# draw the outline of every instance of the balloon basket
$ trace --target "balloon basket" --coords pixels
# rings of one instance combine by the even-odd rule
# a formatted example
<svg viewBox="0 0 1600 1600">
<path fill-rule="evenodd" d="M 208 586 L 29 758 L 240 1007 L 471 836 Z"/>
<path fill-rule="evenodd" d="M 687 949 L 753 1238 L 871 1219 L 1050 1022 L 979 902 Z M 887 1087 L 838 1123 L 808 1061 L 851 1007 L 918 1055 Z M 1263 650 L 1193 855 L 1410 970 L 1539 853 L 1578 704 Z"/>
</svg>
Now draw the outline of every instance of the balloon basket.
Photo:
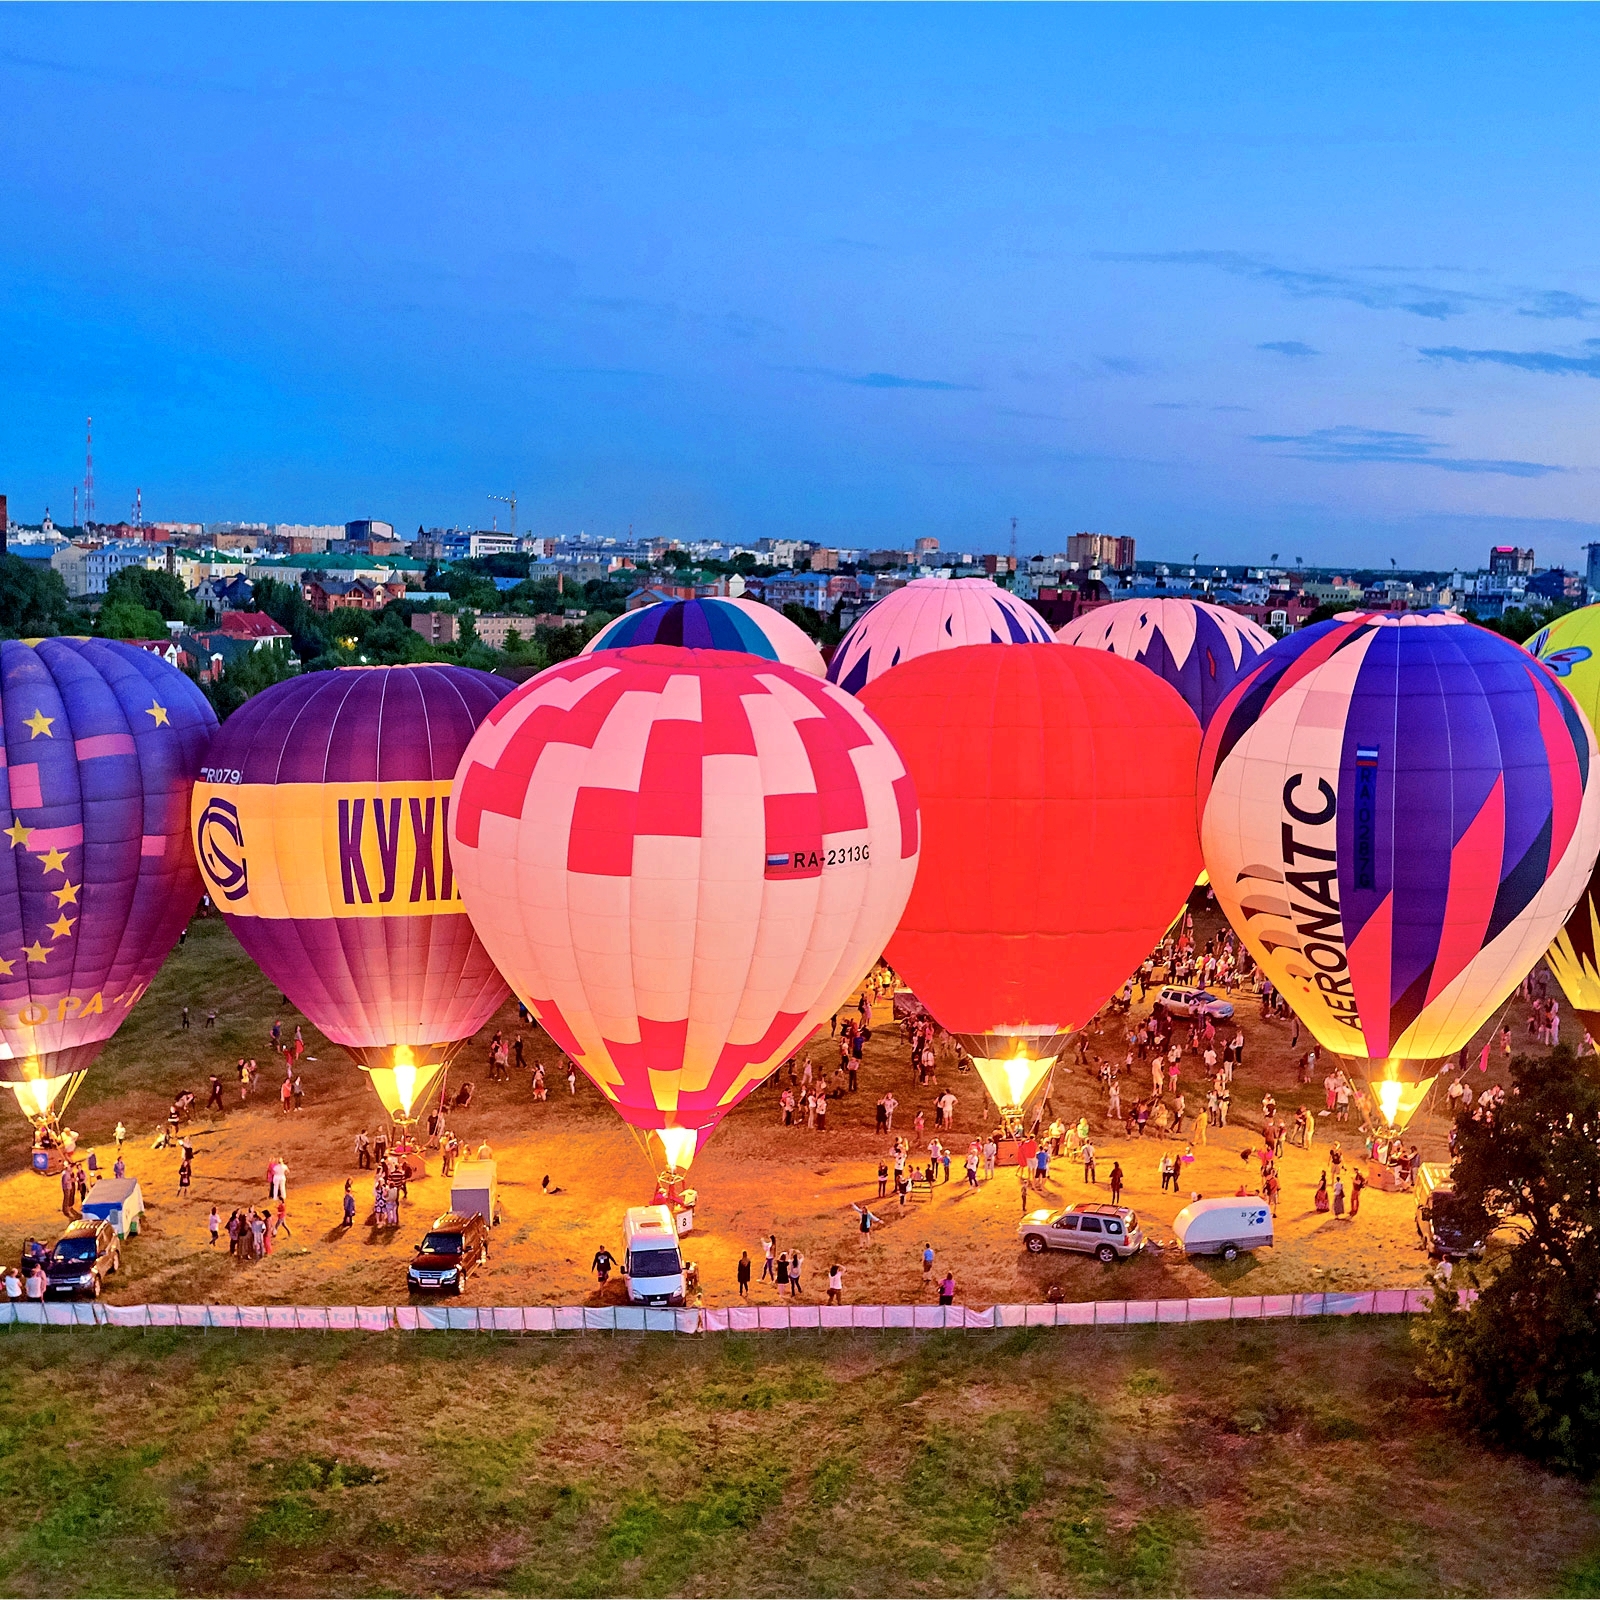
<svg viewBox="0 0 1600 1600">
<path fill-rule="evenodd" d="M 405 1162 L 410 1181 L 427 1176 L 425 1149 L 414 1137 L 418 1119 L 392 1119 L 392 1136 L 389 1147 L 389 1156 Z"/>
<path fill-rule="evenodd" d="M 681 1235 L 691 1231 L 693 1224 L 693 1215 L 698 1196 L 696 1190 L 688 1186 L 688 1173 L 678 1169 L 667 1169 L 659 1174 L 652 1203 L 667 1206 L 672 1212 L 677 1232 Z"/>
</svg>

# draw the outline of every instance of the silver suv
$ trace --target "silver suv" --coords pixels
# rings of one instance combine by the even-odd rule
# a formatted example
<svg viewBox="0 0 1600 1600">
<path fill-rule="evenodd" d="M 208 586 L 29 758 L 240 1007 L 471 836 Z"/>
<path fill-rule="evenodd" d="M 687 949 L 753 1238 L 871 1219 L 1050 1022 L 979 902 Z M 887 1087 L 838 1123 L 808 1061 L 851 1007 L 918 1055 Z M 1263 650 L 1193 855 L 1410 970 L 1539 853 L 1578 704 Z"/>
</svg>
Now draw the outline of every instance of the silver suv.
<svg viewBox="0 0 1600 1600">
<path fill-rule="evenodd" d="M 1051 1249 L 1089 1253 L 1105 1264 L 1137 1254 L 1146 1243 L 1134 1212 L 1129 1208 L 1107 1204 L 1079 1203 L 1060 1211 L 1038 1210 L 1027 1213 L 1017 1230 L 1030 1254 L 1039 1254 Z"/>
</svg>

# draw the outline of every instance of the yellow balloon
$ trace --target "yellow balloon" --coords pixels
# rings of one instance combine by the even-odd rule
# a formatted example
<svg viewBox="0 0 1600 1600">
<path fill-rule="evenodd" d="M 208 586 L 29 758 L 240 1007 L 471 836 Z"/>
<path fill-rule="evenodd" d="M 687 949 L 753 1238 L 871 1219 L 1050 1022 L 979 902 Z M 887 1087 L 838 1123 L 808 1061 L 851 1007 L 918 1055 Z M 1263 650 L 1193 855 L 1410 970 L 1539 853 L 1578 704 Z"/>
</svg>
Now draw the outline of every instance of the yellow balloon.
<svg viewBox="0 0 1600 1600">
<path fill-rule="evenodd" d="M 1546 956 L 1547 963 L 1590 1034 L 1600 1039 L 1600 867 L 1599 863 L 1584 892 Z M 1531 637 L 1524 647 L 1557 675 L 1591 725 L 1600 728 L 1600 605 L 1593 605 L 1565 614 Z"/>
</svg>

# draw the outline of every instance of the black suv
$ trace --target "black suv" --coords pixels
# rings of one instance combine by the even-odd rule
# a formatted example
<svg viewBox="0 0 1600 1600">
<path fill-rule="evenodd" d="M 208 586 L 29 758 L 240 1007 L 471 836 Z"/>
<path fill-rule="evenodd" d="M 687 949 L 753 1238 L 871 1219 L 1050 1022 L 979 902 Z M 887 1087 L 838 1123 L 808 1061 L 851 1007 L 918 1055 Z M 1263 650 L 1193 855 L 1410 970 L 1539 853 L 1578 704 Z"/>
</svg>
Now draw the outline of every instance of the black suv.
<svg viewBox="0 0 1600 1600">
<path fill-rule="evenodd" d="M 104 1278 L 120 1269 L 120 1242 L 111 1222 L 92 1218 L 85 1218 L 74 1222 L 59 1236 L 44 1263 L 47 1294 L 67 1296 L 85 1294 L 98 1299 Z"/>
<path fill-rule="evenodd" d="M 488 1225 L 482 1215 L 447 1213 L 437 1218 L 417 1249 L 408 1269 L 408 1288 L 414 1292 L 445 1292 L 462 1294 L 469 1273 L 488 1261 L 489 1249 Z"/>
</svg>

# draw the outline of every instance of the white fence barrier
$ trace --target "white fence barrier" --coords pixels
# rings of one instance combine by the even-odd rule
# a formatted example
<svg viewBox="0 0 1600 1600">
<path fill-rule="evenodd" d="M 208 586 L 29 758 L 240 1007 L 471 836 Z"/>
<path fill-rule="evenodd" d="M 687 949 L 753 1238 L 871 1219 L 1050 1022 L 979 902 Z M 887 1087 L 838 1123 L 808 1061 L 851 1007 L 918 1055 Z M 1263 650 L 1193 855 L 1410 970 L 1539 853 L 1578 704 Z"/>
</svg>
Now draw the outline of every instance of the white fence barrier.
<svg viewBox="0 0 1600 1600">
<path fill-rule="evenodd" d="M 1411 1315 L 1428 1309 L 1432 1290 L 1414 1288 L 1338 1293 L 999 1305 L 989 1308 L 954 1305 L 763 1305 L 675 1309 L 628 1305 L 571 1307 L 361 1306 L 305 1307 L 153 1304 L 124 1306 L 98 1302 L 0 1302 L 0 1326 L 175 1328 L 230 1330 L 402 1332 L 477 1332 L 501 1334 L 818 1332 L 828 1330 L 985 1330 L 1031 1327 L 1117 1327 L 1149 1324 L 1174 1325 L 1239 1320 L 1366 1315 Z M 1476 1290 L 1463 1289 L 1462 1301 L 1475 1299 Z"/>
</svg>

